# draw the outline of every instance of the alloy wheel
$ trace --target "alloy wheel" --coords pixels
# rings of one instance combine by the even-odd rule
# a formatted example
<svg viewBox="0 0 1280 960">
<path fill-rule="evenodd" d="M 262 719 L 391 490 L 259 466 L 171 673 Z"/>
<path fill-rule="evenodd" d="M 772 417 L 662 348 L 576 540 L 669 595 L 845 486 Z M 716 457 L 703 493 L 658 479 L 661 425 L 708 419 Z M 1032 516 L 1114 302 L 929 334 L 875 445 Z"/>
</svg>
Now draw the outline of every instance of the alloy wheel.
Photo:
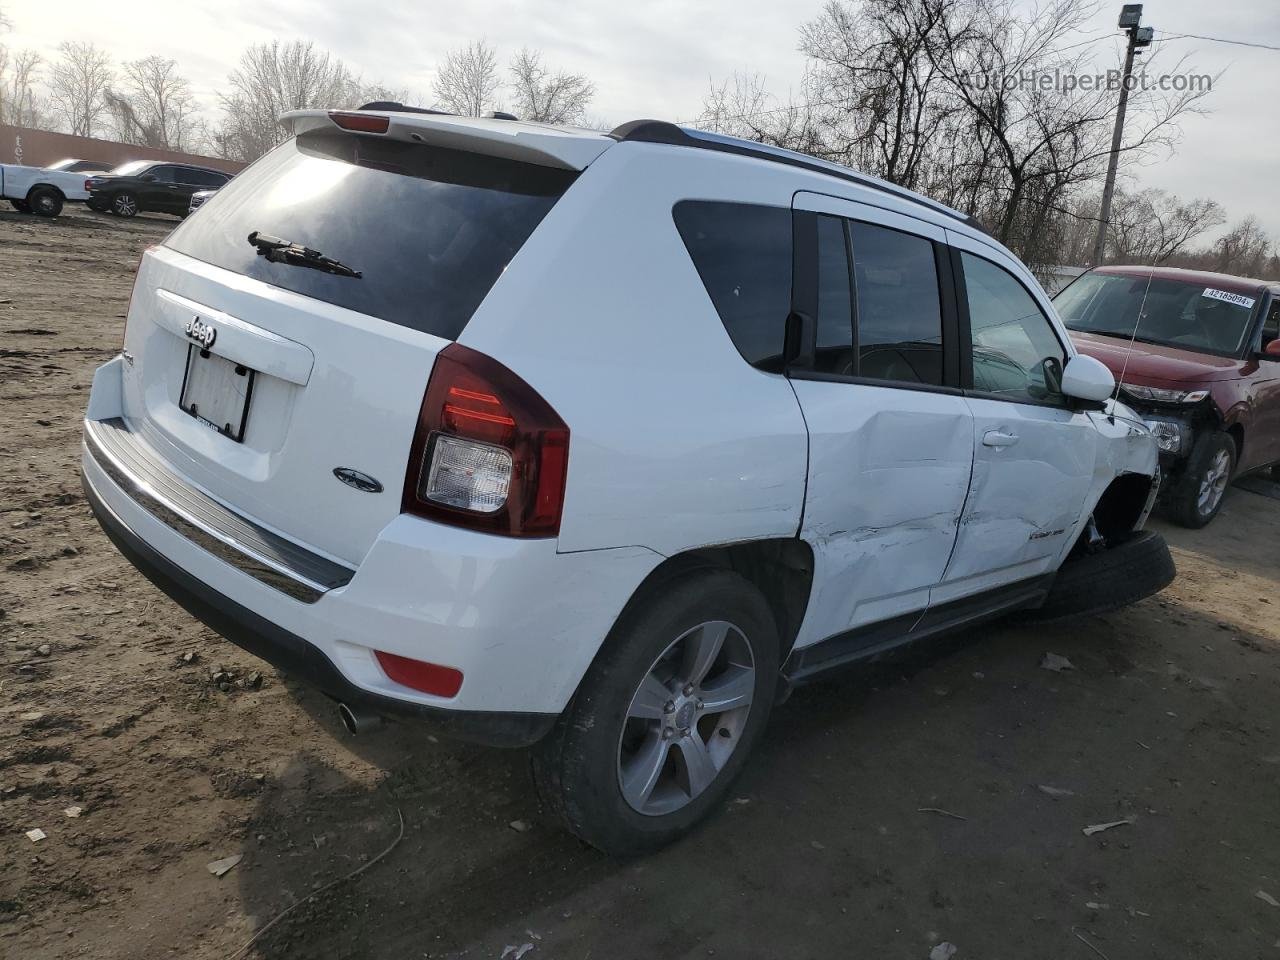
<svg viewBox="0 0 1280 960">
<path fill-rule="evenodd" d="M 629 806 L 643 815 L 659 816 L 678 811 L 706 791 L 729 760 L 741 740 L 754 699 L 756 672 L 751 647 L 741 630 L 724 620 L 701 623 L 676 638 L 650 667 L 631 699 L 619 744 L 618 775 L 620 789 Z"/>
<path fill-rule="evenodd" d="M 1203 476 L 1199 488 L 1197 499 L 1197 508 L 1202 516 L 1208 516 L 1217 508 L 1224 494 L 1229 480 L 1230 456 L 1227 450 L 1219 450 L 1210 463 Z"/>
<path fill-rule="evenodd" d="M 123 194 L 116 197 L 114 203 L 114 208 L 117 213 L 122 216 L 129 217 L 136 215 L 138 211 L 138 207 L 136 199 L 130 194 Z"/>
</svg>

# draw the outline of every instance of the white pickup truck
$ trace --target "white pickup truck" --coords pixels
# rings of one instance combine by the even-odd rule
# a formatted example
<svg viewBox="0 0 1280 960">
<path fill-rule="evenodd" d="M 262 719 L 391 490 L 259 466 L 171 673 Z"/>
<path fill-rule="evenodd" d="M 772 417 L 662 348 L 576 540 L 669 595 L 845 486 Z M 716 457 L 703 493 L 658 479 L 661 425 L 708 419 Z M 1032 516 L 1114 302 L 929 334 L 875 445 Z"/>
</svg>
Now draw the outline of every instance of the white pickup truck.
<svg viewBox="0 0 1280 960">
<path fill-rule="evenodd" d="M 0 164 L 0 197 L 8 200 L 15 209 L 25 213 L 33 213 L 48 217 L 57 217 L 66 201 L 84 202 L 89 197 L 84 188 L 86 177 L 95 172 L 101 172 L 106 167 L 91 161 L 67 159 L 47 167 L 38 167 L 10 164 Z"/>
</svg>

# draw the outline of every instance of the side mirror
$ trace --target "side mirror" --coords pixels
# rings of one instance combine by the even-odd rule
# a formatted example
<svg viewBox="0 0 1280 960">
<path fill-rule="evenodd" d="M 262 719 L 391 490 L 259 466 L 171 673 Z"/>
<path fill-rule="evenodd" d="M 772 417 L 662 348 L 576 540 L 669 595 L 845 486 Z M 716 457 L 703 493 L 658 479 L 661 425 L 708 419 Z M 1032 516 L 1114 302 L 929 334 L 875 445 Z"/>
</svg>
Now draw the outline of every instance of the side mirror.
<svg viewBox="0 0 1280 960">
<path fill-rule="evenodd" d="M 1095 358 L 1085 355 L 1076 355 L 1068 361 L 1062 375 L 1062 391 L 1064 395 L 1074 399 L 1096 403 L 1105 403 L 1115 391 L 1115 378 L 1107 366 Z"/>
<path fill-rule="evenodd" d="M 1271 360 L 1280 360 L 1280 337 L 1269 342 L 1260 355 L 1264 358 Z"/>
<path fill-rule="evenodd" d="M 147 174 L 140 177 L 140 180 L 144 182 L 153 182 L 157 180 L 156 176 L 151 174 Z"/>
</svg>

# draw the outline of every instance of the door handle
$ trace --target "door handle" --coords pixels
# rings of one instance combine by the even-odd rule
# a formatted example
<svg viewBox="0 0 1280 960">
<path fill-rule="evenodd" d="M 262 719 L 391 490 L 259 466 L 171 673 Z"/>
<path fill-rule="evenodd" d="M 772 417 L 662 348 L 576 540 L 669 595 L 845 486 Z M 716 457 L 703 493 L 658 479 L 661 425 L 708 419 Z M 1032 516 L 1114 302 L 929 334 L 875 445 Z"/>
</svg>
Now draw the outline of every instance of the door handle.
<svg viewBox="0 0 1280 960">
<path fill-rule="evenodd" d="M 1000 448 L 1012 446 L 1018 442 L 1018 436 L 997 430 L 991 430 L 984 433 L 982 441 L 984 446 Z"/>
</svg>

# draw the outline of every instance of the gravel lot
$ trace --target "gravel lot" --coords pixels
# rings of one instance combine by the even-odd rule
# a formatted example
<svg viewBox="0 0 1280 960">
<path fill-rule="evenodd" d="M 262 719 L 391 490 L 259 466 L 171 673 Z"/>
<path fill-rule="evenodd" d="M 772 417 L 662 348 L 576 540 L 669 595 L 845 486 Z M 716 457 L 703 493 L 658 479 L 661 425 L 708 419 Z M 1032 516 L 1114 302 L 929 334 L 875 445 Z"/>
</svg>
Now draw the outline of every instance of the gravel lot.
<svg viewBox="0 0 1280 960">
<path fill-rule="evenodd" d="M 279 911 L 378 856 L 405 829 L 400 844 L 356 880 L 337 884 L 289 914 L 245 955 L 260 958 L 504 957 L 553 958 L 925 958 L 944 940 L 957 946 L 956 958 L 1277 958 L 1280 947 L 1280 500 L 1235 488 L 1216 524 L 1198 533 L 1167 527 L 1181 575 L 1166 592 L 1121 613 L 1048 629 L 999 624 L 800 691 L 775 713 L 770 733 L 724 811 L 688 841 L 639 863 L 612 863 L 552 828 L 536 806 L 524 755 L 459 746 L 404 723 L 357 740 L 344 735 L 331 704 L 200 627 L 126 565 L 93 523 L 78 488 L 79 423 L 94 367 L 117 351 L 136 259 L 174 224 L 166 218 L 113 219 L 75 209 L 53 222 L 0 211 L 0 790 L 0 956 L 15 958 L 228 958 Z M 1038 666 L 1048 651 L 1068 658 L 1075 669 L 1055 673 Z M 205 865 L 239 853 L 244 859 L 218 879 Z M 1130 822 L 1086 837 L 1085 826 L 1119 820 Z"/>
</svg>

